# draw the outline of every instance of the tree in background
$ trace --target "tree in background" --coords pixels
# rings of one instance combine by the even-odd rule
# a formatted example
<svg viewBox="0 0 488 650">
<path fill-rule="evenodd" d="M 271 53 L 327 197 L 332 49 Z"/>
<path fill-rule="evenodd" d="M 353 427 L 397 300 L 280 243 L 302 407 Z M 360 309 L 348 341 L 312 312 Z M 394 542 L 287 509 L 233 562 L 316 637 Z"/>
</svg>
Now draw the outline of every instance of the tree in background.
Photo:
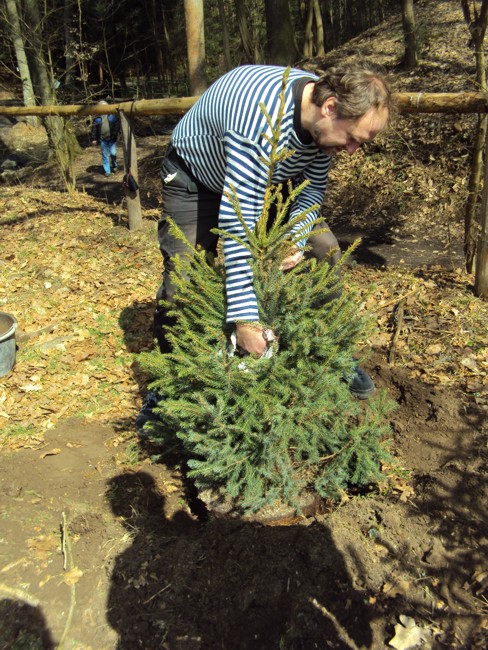
<svg viewBox="0 0 488 650">
<path fill-rule="evenodd" d="M 30 73 L 24 41 L 19 18 L 16 0 L 5 0 L 7 15 L 7 19 L 10 26 L 11 34 L 11 38 L 14 46 L 19 74 L 22 84 L 22 93 L 25 106 L 36 106 L 35 95 Z M 27 118 L 28 123 L 35 125 L 39 123 L 38 118 L 32 116 Z"/>
<path fill-rule="evenodd" d="M 308 11 L 306 22 L 304 40 L 303 55 L 306 59 L 315 55 L 320 57 L 325 55 L 324 40 L 324 31 L 321 11 L 320 9 L 319 0 L 309 0 Z"/>
<path fill-rule="evenodd" d="M 23 0 L 22 5 L 17 5 L 15 0 L 6 0 L 7 15 L 11 26 L 11 34 L 17 59 L 17 63 L 23 79 L 24 95 L 27 89 L 29 103 L 33 101 L 34 97 L 30 97 L 31 86 L 35 94 L 35 99 L 41 104 L 46 105 L 56 105 L 56 95 L 54 87 L 54 76 L 52 58 L 47 39 L 43 29 L 44 22 L 39 9 L 38 0 Z M 73 192 L 75 185 L 73 162 L 78 148 L 78 144 L 74 136 L 68 131 L 65 121 L 60 117 L 50 116 L 43 119 L 50 143 L 67 189 Z M 17 13 L 20 7 L 22 14 Z"/>
<path fill-rule="evenodd" d="M 476 211 L 478 204 L 483 165 L 483 154 L 488 126 L 488 116 L 481 113 L 478 117 L 478 122 L 468 184 L 468 194 L 465 212 L 465 225 L 464 248 L 466 271 L 472 274 L 475 270 L 476 251 L 479 228 Z M 476 90 L 482 92 L 487 90 L 484 45 L 484 41 L 488 18 L 488 0 L 483 0 L 478 8 L 475 1 L 461 0 L 463 15 L 468 27 L 475 50 L 476 70 Z"/>
<path fill-rule="evenodd" d="M 417 66 L 417 38 L 415 20 L 415 16 L 413 0 L 401 0 L 402 14 L 402 21 L 405 43 L 404 62 L 403 60 L 404 66 L 407 70 L 411 70 Z"/>
<path fill-rule="evenodd" d="M 295 63 L 300 57 L 299 51 L 296 42 L 295 29 L 292 23 L 290 11 L 289 0 L 265 0 L 265 10 L 267 37 L 267 63 L 286 66 Z"/>
<path fill-rule="evenodd" d="M 184 0 L 185 8 L 185 18 L 187 43 L 188 72 L 190 88 L 190 94 L 193 96 L 200 95 L 206 90 L 207 86 L 205 51 L 204 16 L 202 0 Z"/>
</svg>

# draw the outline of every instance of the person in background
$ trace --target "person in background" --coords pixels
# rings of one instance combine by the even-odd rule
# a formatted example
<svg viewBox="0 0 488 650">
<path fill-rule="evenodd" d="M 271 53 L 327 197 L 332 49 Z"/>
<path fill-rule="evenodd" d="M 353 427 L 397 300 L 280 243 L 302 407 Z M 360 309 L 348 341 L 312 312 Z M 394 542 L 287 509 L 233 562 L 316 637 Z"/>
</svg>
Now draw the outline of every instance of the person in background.
<svg viewBox="0 0 488 650">
<path fill-rule="evenodd" d="M 118 169 L 116 158 L 117 153 L 116 146 L 116 142 L 120 129 L 120 120 L 116 114 L 109 114 L 95 117 L 92 123 L 91 133 L 90 137 L 93 145 L 99 144 L 101 150 L 103 171 L 105 176 L 108 177 Z M 106 101 L 103 100 L 98 102 L 98 105 L 107 105 Z"/>
</svg>

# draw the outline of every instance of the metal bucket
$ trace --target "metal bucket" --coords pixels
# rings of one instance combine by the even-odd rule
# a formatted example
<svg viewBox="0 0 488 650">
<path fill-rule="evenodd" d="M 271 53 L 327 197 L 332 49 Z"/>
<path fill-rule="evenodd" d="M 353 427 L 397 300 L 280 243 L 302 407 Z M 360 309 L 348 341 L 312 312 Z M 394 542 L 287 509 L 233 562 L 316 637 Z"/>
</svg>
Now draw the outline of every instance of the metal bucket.
<svg viewBox="0 0 488 650">
<path fill-rule="evenodd" d="M 17 320 L 11 315 L 0 311 L 0 377 L 7 375 L 12 369 L 15 363 L 16 351 L 15 332 L 17 328 Z"/>
</svg>

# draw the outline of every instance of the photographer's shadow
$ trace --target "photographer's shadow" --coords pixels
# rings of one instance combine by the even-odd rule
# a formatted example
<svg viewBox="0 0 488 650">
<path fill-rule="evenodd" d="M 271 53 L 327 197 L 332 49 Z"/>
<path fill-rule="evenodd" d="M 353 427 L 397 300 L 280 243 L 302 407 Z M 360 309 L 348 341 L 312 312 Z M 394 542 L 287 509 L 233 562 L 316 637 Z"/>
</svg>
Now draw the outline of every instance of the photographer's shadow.
<svg viewBox="0 0 488 650">
<path fill-rule="evenodd" d="M 149 472 L 119 474 L 108 482 L 107 497 L 114 513 L 125 526 L 131 538 L 131 545 L 115 559 L 108 602 L 108 621 L 119 637 L 118 650 L 169 648 L 204 650 L 224 649 L 321 648 L 328 640 L 331 647 L 343 648 L 344 633 L 359 646 L 371 647 L 372 638 L 370 624 L 373 614 L 362 593 L 354 589 L 342 558 L 327 527 L 317 523 L 307 526 L 265 526 L 240 520 L 209 519 L 202 523 L 182 509 L 170 518 L 165 515 L 165 499 Z"/>
<path fill-rule="evenodd" d="M 24 648 L 31 648 L 37 650 L 53 650 L 57 646 L 52 637 L 43 614 L 39 605 L 8 597 L 0 599 L 0 650 L 12 650 Z"/>
</svg>

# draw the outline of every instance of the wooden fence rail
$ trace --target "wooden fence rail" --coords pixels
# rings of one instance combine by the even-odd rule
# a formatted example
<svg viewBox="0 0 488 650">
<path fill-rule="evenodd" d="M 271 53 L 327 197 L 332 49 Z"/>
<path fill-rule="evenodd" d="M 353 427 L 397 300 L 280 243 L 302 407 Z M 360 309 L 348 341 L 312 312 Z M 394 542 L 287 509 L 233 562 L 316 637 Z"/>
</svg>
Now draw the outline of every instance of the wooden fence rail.
<svg viewBox="0 0 488 650">
<path fill-rule="evenodd" d="M 0 106 L 0 115 L 25 116 L 48 116 L 52 115 L 65 116 L 83 116 L 107 114 L 122 110 L 127 114 L 140 115 L 177 115 L 185 113 L 196 101 L 199 97 L 187 97 L 177 98 L 169 98 L 131 101 L 104 105 L 61 105 L 28 107 L 22 106 Z M 488 113 L 488 93 L 474 92 L 444 93 L 421 93 L 395 93 L 394 97 L 400 114 L 433 113 L 455 114 Z"/>
</svg>

